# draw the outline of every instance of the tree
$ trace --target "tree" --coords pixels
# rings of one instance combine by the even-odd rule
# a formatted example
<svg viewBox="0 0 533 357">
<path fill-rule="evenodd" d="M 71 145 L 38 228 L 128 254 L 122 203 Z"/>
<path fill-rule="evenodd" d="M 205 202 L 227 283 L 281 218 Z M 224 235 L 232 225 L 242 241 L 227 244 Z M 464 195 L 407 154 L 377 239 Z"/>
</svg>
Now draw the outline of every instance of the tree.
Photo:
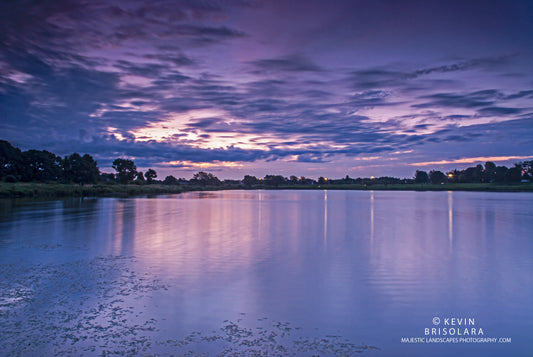
<svg viewBox="0 0 533 357">
<path fill-rule="evenodd" d="M 117 178 L 120 183 L 125 184 L 129 182 L 134 181 L 133 180 L 137 174 L 137 169 L 135 165 L 133 160 L 125 159 L 117 158 L 119 159 L 114 160 L 112 167 L 117 171 Z"/>
<path fill-rule="evenodd" d="M 245 175 L 242 181 L 242 184 L 247 187 L 251 187 L 252 185 L 256 185 L 260 182 L 259 181 L 255 176 Z"/>
<path fill-rule="evenodd" d="M 508 169 L 506 166 L 498 166 L 495 168 L 494 181 L 495 182 L 500 183 L 504 182 L 506 173 L 507 173 Z"/>
<path fill-rule="evenodd" d="M 521 162 L 518 164 L 520 167 L 522 171 L 523 178 L 527 180 L 532 181 L 533 179 L 533 160 L 531 161 L 527 161 Z"/>
<path fill-rule="evenodd" d="M 485 167 L 482 173 L 482 181 L 486 183 L 489 183 L 494 181 L 495 177 L 496 165 L 492 162 L 489 161 L 485 163 Z"/>
<path fill-rule="evenodd" d="M 156 171 L 150 168 L 145 174 L 146 179 L 148 183 L 153 183 L 154 179 L 158 176 L 157 175 Z"/>
<path fill-rule="evenodd" d="M 66 182 L 73 182 L 82 184 L 93 183 L 97 181 L 100 173 L 95 160 L 90 155 L 86 154 L 82 156 L 78 153 L 74 153 L 69 156 L 66 156 L 61 162 L 61 167 L 63 171 L 63 180 Z"/>
<path fill-rule="evenodd" d="M 142 171 L 138 171 L 136 175 L 136 179 L 134 181 L 135 184 L 141 185 L 145 184 L 145 179 L 144 175 Z"/>
<path fill-rule="evenodd" d="M 264 184 L 268 186 L 274 186 L 276 187 L 285 183 L 286 179 L 283 176 L 279 175 L 266 175 L 263 180 Z"/>
<path fill-rule="evenodd" d="M 437 170 L 433 170 L 429 172 L 429 178 L 432 184 L 440 184 L 445 182 L 446 177 L 443 172 Z"/>
<path fill-rule="evenodd" d="M 299 180 L 299 183 L 303 185 L 311 185 L 316 184 L 316 181 L 312 179 L 302 176 Z"/>
<path fill-rule="evenodd" d="M 189 181 L 193 184 L 197 184 L 203 186 L 217 186 L 222 185 L 220 181 L 217 177 L 210 173 L 203 172 L 199 172 L 195 174 L 194 174 L 192 179 Z"/>
<path fill-rule="evenodd" d="M 416 170 L 415 177 L 415 182 L 423 184 L 424 183 L 428 183 L 429 179 L 427 172 L 418 170 Z"/>
<path fill-rule="evenodd" d="M 521 180 L 522 176 L 522 172 L 520 168 L 516 166 L 507 170 L 507 171 L 504 176 L 504 182 L 509 183 L 519 183 Z"/>
<path fill-rule="evenodd" d="M 56 155 L 45 150 L 41 151 L 35 150 L 29 150 L 22 153 L 25 169 L 22 176 L 22 180 L 27 181 L 57 181 L 61 175 L 61 165 L 60 167 L 61 158 L 57 157 Z"/>
<path fill-rule="evenodd" d="M 289 179 L 290 184 L 292 184 L 293 185 L 298 183 L 298 177 L 297 177 L 293 175 L 291 175 Z"/>
<path fill-rule="evenodd" d="M 9 175 L 14 177 L 18 180 L 20 180 L 25 168 L 23 160 L 23 156 L 21 150 L 12 146 L 9 142 L 0 139 L 0 178 L 3 178 Z"/>
<path fill-rule="evenodd" d="M 178 185 L 179 183 L 178 179 L 171 175 L 167 176 L 166 176 L 163 182 L 164 185 Z"/>
<path fill-rule="evenodd" d="M 241 182 L 240 180 L 230 179 L 224 179 L 222 182 L 223 185 L 228 187 L 231 186 L 237 186 L 241 184 Z"/>
<path fill-rule="evenodd" d="M 354 179 L 350 178 L 349 175 L 346 175 L 344 179 L 343 178 L 343 183 L 346 184 L 352 184 L 354 181 Z"/>
<path fill-rule="evenodd" d="M 469 183 L 478 183 L 482 182 L 483 169 L 482 165 L 478 165 L 475 167 L 470 167 L 465 170 L 464 169 L 462 182 Z"/>
</svg>

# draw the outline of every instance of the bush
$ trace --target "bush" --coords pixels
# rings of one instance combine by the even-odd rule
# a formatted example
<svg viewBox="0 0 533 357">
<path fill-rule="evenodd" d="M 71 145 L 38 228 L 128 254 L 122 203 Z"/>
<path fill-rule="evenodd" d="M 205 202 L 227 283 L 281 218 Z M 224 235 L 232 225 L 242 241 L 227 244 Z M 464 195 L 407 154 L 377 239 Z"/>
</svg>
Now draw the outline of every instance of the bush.
<svg viewBox="0 0 533 357">
<path fill-rule="evenodd" d="M 7 175 L 4 179 L 5 182 L 8 183 L 14 183 L 18 182 L 18 179 L 13 175 Z"/>
<path fill-rule="evenodd" d="M 164 185 L 178 185 L 179 183 L 179 182 L 174 176 L 170 175 L 166 177 L 163 182 Z"/>
</svg>

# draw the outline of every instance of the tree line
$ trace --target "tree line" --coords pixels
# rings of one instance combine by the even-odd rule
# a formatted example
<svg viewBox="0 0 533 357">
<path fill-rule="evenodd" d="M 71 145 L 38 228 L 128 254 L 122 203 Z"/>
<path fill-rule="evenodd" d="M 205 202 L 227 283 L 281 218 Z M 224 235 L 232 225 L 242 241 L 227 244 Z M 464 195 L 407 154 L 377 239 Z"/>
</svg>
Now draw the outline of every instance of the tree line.
<svg viewBox="0 0 533 357">
<path fill-rule="evenodd" d="M 87 184 L 102 182 L 106 183 L 135 184 L 151 184 L 158 183 L 169 185 L 226 186 L 226 187 L 243 186 L 248 188 L 257 187 L 274 187 L 300 185 L 341 185 L 354 184 L 359 185 L 388 184 L 426 184 L 463 183 L 517 183 L 523 181 L 533 182 L 533 161 L 527 161 L 516 163 L 513 167 L 497 166 L 492 162 L 486 162 L 484 166 L 480 165 L 462 170 L 455 170 L 445 173 L 437 170 L 427 171 L 416 170 L 414 178 L 401 178 L 391 177 L 351 178 L 347 175 L 340 179 L 329 179 L 321 176 L 317 181 L 311 178 L 293 176 L 287 177 L 280 175 L 270 175 L 260 178 L 246 174 L 242 180 L 221 180 L 211 173 L 201 172 L 195 173 L 191 179 L 177 178 L 171 175 L 167 176 L 162 181 L 157 180 L 157 172 L 150 168 L 146 172 L 138 171 L 134 161 L 129 159 L 118 158 L 113 161 L 112 166 L 116 173 L 101 173 L 94 158 L 88 154 L 81 155 L 76 153 L 64 157 L 58 156 L 45 150 L 32 150 L 22 151 L 18 148 L 13 147 L 9 142 L 0 140 L 0 180 L 7 182 L 53 182 Z"/>
<path fill-rule="evenodd" d="M 82 155 L 75 153 L 63 158 L 45 150 L 31 150 L 23 151 L 14 147 L 8 141 L 0 141 L 0 177 L 3 181 L 10 182 L 30 182 L 34 181 L 43 182 L 58 181 L 62 182 L 89 183 L 95 182 L 99 179 L 100 173 L 95 160 L 88 154 Z"/>
<path fill-rule="evenodd" d="M 533 161 L 527 161 L 515 163 L 513 167 L 509 168 L 505 166 L 498 166 L 493 162 L 487 161 L 484 166 L 480 164 L 473 167 L 469 167 L 463 170 L 456 170 L 450 171 L 445 174 L 437 170 L 433 170 L 429 172 L 417 170 L 414 177 L 415 183 L 431 183 L 435 184 L 450 183 L 518 183 L 522 181 L 530 182 L 533 181 Z"/>
</svg>

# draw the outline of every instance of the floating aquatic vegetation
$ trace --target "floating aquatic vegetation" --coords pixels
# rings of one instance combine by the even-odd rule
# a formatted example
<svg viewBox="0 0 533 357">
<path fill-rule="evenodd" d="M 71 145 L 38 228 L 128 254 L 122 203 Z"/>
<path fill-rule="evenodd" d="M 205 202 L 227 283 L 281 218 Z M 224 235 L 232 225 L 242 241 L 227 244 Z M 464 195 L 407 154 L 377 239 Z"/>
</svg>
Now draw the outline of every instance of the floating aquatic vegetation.
<svg viewBox="0 0 533 357">
<path fill-rule="evenodd" d="M 377 347 L 354 343 L 336 335 L 321 335 L 314 330 L 312 337 L 306 335 L 305 329 L 293 326 L 287 322 L 273 321 L 266 317 L 252 318 L 241 312 L 237 319 L 223 321 L 220 327 L 210 332 L 194 331 L 180 339 L 168 339 L 169 331 L 162 331 L 159 323 L 146 309 L 154 292 L 165 294 L 170 286 L 162 282 L 147 269 L 140 273 L 131 268 L 136 258 L 111 256 L 59 264 L 37 264 L 26 266 L 0 263 L 0 351 L 9 356 L 46 355 L 68 356 L 78 355 L 119 356 L 313 356 L 350 356 L 369 350 L 377 350 Z"/>
<path fill-rule="evenodd" d="M 226 320 L 220 329 L 209 334 L 196 331 L 181 340 L 166 340 L 165 345 L 174 345 L 180 349 L 191 349 L 185 353 L 179 354 L 181 356 L 208 356 L 212 355 L 221 356 L 351 356 L 369 350 L 379 350 L 379 347 L 362 344 L 355 344 L 337 335 L 327 335 L 311 337 L 304 335 L 305 330 L 300 327 L 294 327 L 288 322 L 276 322 L 264 317 L 256 320 L 262 325 L 252 328 L 241 326 L 242 319 L 237 319 L 237 322 Z M 216 343 L 216 353 L 200 352 L 207 348 L 206 343 Z"/>
<path fill-rule="evenodd" d="M 133 309 L 134 301 L 145 299 L 150 292 L 168 288 L 148 274 L 139 274 L 129 269 L 127 263 L 133 258 L 113 257 L 104 257 L 87 261 L 83 260 L 62 264 L 39 264 L 23 267 L 13 264 L 0 265 L 0 319 L 2 327 L 0 334 L 0 349 L 8 355 L 76 355 L 86 352 L 105 354 L 130 355 L 150 351 L 150 337 L 145 333 L 156 330 L 156 319 L 141 316 L 144 312 Z"/>
</svg>

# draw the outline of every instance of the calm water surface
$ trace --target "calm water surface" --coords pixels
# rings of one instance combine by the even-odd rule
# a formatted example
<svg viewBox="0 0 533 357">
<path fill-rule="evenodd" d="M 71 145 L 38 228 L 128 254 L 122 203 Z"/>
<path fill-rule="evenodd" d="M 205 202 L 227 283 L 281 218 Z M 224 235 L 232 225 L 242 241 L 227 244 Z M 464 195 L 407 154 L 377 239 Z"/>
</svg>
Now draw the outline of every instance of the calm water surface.
<svg viewBox="0 0 533 357">
<path fill-rule="evenodd" d="M 413 356 L 528 356 L 533 349 L 533 193 L 318 191 L 227 191 L 194 193 L 150 198 L 102 198 L 53 201 L 0 201 L 0 349 L 8 355 L 253 355 L 260 352 L 269 355 L 346 355 Z M 508 343 L 401 343 L 402 338 L 511 338 Z M 445 325 L 446 318 L 474 319 L 467 329 L 483 330 L 483 336 L 444 335 L 443 328 L 465 328 Z M 426 328 L 441 328 L 441 335 L 426 335 Z"/>
</svg>

